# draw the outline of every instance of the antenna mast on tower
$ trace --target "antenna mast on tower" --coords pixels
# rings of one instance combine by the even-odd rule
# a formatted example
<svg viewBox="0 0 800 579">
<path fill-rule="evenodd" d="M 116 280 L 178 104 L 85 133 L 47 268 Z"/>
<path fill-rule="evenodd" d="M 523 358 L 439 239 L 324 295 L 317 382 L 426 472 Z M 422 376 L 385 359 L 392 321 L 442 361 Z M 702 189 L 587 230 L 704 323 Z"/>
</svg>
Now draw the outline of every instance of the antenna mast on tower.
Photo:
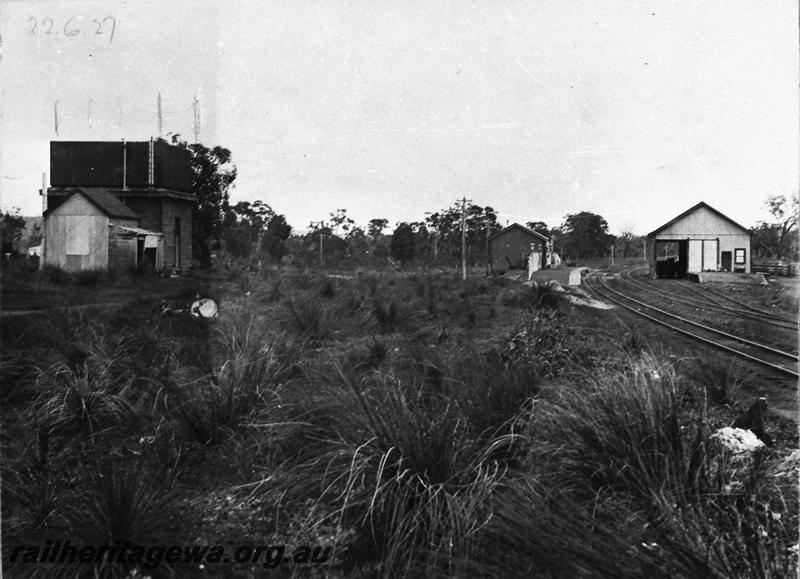
<svg viewBox="0 0 800 579">
<path fill-rule="evenodd" d="M 194 142 L 197 143 L 199 142 L 199 135 L 201 122 L 200 99 L 199 95 L 194 95 L 193 105 L 194 127 Z"/>
<path fill-rule="evenodd" d="M 163 124 L 162 107 L 162 103 L 161 94 L 159 91 L 157 99 L 157 108 L 158 126 L 158 130 L 159 138 L 163 137 Z"/>
</svg>

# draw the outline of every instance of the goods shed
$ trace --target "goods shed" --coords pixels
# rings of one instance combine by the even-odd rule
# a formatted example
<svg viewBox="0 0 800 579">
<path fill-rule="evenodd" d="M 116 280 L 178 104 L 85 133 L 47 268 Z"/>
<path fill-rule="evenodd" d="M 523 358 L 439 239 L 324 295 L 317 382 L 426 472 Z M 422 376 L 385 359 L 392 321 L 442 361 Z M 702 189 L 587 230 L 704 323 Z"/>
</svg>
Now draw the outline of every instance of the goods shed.
<svg viewBox="0 0 800 579">
<path fill-rule="evenodd" d="M 541 269 L 546 262 L 547 245 L 549 241 L 547 237 L 517 223 L 514 223 L 489 237 L 488 243 L 489 249 L 489 263 L 491 271 L 497 273 L 502 273 L 510 269 L 528 269 L 528 256 L 533 253 L 533 271 Z"/>
<path fill-rule="evenodd" d="M 652 232 L 648 234 L 648 256 L 651 277 L 672 278 L 684 278 L 690 273 L 717 271 L 750 273 L 750 235 L 747 229 L 722 213 L 704 202 L 700 202 Z"/>
</svg>

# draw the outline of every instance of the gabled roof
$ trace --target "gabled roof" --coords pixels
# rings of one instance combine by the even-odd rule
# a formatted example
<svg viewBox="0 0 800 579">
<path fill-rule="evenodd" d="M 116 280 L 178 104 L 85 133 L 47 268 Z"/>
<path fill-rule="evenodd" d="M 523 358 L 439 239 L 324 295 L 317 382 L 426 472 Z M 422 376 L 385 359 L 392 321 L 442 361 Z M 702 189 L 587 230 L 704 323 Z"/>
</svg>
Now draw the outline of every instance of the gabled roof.
<svg viewBox="0 0 800 579">
<path fill-rule="evenodd" d="M 525 233 L 529 235 L 533 236 L 539 239 L 544 242 L 548 242 L 549 238 L 539 233 L 517 223 L 513 223 L 499 231 L 489 237 L 489 241 L 490 240 L 507 232 L 513 229 L 519 229 Z"/>
<path fill-rule="evenodd" d="M 109 217 L 135 220 L 139 220 L 140 216 L 131 209 L 105 188 L 83 187 L 75 187 L 63 199 L 62 204 L 71 197 L 76 194 L 81 194 L 101 211 Z M 44 214 L 46 216 L 52 211 L 48 209 Z"/>
<path fill-rule="evenodd" d="M 652 237 L 656 235 L 700 208 L 704 207 L 717 215 L 723 219 L 749 233 L 747 229 L 719 211 L 706 203 L 701 201 L 701 202 L 692 207 L 658 228 L 647 235 L 647 237 Z"/>
</svg>

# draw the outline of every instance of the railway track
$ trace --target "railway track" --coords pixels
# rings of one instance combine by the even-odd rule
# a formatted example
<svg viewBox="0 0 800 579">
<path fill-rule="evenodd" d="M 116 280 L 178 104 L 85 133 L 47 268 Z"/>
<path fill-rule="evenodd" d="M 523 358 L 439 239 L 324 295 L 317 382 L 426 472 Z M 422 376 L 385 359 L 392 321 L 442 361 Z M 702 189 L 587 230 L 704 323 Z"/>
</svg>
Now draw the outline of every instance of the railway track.
<svg viewBox="0 0 800 579">
<path fill-rule="evenodd" d="M 622 272 L 619 277 L 622 282 L 638 289 L 667 299 L 673 302 L 691 307 L 699 308 L 709 311 L 724 314 L 736 318 L 742 318 L 794 332 L 797 332 L 797 324 L 783 317 L 770 314 L 763 314 L 744 309 L 727 306 L 713 299 L 703 296 L 706 299 L 700 299 L 659 289 L 632 278 L 628 272 Z M 704 293 L 689 286 L 684 286 L 682 282 L 674 282 L 680 285 L 681 289 L 685 289 L 702 295 Z"/>
<path fill-rule="evenodd" d="M 661 280 L 662 282 L 670 285 L 673 289 L 677 288 L 682 292 L 689 292 L 711 303 L 740 312 L 766 320 L 772 320 L 797 327 L 797 319 L 779 315 L 753 306 L 716 291 L 711 288 L 698 289 L 691 282 L 678 280 Z"/>
<path fill-rule="evenodd" d="M 798 355 L 788 352 L 699 323 L 640 300 L 615 289 L 606 284 L 601 274 L 594 273 L 585 277 L 585 283 L 597 297 L 611 302 L 643 318 L 695 340 L 772 370 L 785 376 L 800 378 L 798 371 Z"/>
<path fill-rule="evenodd" d="M 775 315 L 774 313 L 766 311 L 718 292 L 710 288 L 706 288 L 705 291 L 716 296 L 720 297 L 748 310 L 759 314 L 765 317 L 772 318 L 790 323 L 797 327 L 797 319 L 791 319 Z M 701 293 L 699 289 L 688 287 L 693 291 Z"/>
</svg>

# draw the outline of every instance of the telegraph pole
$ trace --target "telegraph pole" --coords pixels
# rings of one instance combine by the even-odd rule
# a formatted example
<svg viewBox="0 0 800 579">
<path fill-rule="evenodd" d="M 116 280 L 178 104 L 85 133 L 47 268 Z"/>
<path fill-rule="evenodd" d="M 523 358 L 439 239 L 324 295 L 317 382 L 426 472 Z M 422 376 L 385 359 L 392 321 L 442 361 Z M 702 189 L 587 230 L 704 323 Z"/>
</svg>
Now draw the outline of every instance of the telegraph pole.
<svg viewBox="0 0 800 579">
<path fill-rule="evenodd" d="M 488 223 L 486 225 L 485 252 L 486 260 L 486 276 L 488 277 L 490 274 L 489 244 L 490 230 Z"/>
<path fill-rule="evenodd" d="M 58 100 L 54 100 L 54 126 L 55 136 L 59 136 L 59 130 L 58 109 Z"/>
<path fill-rule="evenodd" d="M 610 246 L 611 252 L 611 266 L 614 266 L 614 245 L 612 245 Z"/>
<path fill-rule="evenodd" d="M 319 235 L 319 252 L 320 262 L 321 268 L 324 268 L 324 263 L 323 240 L 323 233 L 324 221 L 313 221 L 309 224 L 313 227 L 315 226 L 319 227 L 318 231 Z"/>
<path fill-rule="evenodd" d="M 467 276 L 466 257 L 466 206 L 467 202 L 472 202 L 464 197 L 461 198 L 461 222 L 462 244 L 462 280 L 466 280 Z"/>
<path fill-rule="evenodd" d="M 434 266 L 438 261 L 438 252 L 439 230 L 439 225 L 431 220 L 431 224 L 434 230 L 434 241 L 433 248 Z M 425 212 L 426 215 L 431 216 L 434 214 L 431 212 Z"/>
</svg>

